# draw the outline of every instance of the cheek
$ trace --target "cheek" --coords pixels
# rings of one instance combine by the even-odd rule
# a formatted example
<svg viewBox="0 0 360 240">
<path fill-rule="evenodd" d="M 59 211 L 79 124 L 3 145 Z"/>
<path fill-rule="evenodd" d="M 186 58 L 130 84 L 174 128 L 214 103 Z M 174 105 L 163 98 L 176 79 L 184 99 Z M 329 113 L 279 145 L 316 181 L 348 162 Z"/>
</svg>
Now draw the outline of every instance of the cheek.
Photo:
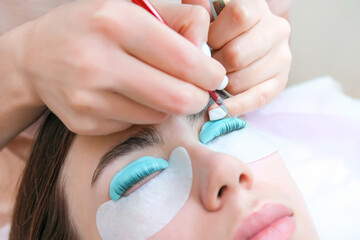
<svg viewBox="0 0 360 240">
<path fill-rule="evenodd" d="M 223 221 L 223 216 L 215 213 L 210 213 L 205 210 L 199 202 L 200 201 L 193 196 L 197 194 L 192 193 L 192 197 L 188 200 L 184 206 L 174 219 L 173 219 L 162 229 L 150 238 L 148 240 L 182 240 L 217 239 L 224 239 L 225 234 L 223 233 L 225 221 Z"/>
<path fill-rule="evenodd" d="M 293 196 L 297 192 L 297 188 L 285 165 L 284 164 L 282 159 L 279 153 L 276 152 L 266 157 L 261 159 L 254 162 L 248 163 L 248 165 L 254 173 L 255 181 L 262 182 L 275 186 L 282 192 L 289 196 Z"/>
</svg>

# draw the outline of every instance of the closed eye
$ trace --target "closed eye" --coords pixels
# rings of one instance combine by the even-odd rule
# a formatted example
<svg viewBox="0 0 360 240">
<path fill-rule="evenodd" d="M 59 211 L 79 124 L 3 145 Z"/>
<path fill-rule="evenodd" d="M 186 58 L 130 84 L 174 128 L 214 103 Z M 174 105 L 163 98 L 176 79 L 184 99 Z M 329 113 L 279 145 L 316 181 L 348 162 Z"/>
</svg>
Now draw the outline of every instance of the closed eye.
<svg viewBox="0 0 360 240">
<path fill-rule="evenodd" d="M 119 171 L 112 179 L 110 186 L 110 192 L 109 192 L 111 199 L 115 201 L 125 194 L 128 195 L 150 180 L 155 174 L 169 166 L 167 161 L 163 159 L 147 156 L 138 159 L 135 161 L 129 164 Z"/>
<path fill-rule="evenodd" d="M 162 170 L 155 172 L 152 174 L 144 178 L 130 187 L 127 191 L 126 191 L 121 195 L 124 197 L 129 195 L 144 185 L 151 180 L 156 176 L 161 173 Z"/>
</svg>

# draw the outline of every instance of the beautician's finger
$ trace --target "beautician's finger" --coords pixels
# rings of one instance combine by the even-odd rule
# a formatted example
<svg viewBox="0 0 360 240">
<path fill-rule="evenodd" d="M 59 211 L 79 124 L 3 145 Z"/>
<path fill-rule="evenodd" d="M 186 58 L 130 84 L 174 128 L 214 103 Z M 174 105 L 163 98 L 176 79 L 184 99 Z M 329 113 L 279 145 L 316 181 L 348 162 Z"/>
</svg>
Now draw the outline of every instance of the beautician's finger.
<svg viewBox="0 0 360 240">
<path fill-rule="evenodd" d="M 122 84 L 115 85 L 110 83 L 108 91 L 109 90 L 115 91 L 139 103 L 162 112 L 173 114 L 192 114 L 201 111 L 207 104 L 209 96 L 206 90 L 203 90 L 189 83 L 176 78 L 146 64 L 131 56 L 124 56 L 129 67 L 123 68 L 123 71 L 118 73 L 119 78 L 122 78 L 126 77 L 130 81 L 122 81 Z M 142 74 L 140 75 L 132 70 L 132 67 L 136 67 Z M 123 62 L 120 55 L 118 61 Z"/>
<path fill-rule="evenodd" d="M 266 55 L 277 42 L 288 36 L 290 31 L 290 27 L 286 20 L 279 18 L 275 18 L 271 21 L 261 21 L 255 26 L 247 32 L 244 33 L 227 43 L 224 47 L 217 51 L 214 51 L 212 56 L 220 62 L 226 69 L 228 73 L 243 69 Z M 259 34 L 260 31 L 261 37 Z"/>
<path fill-rule="evenodd" d="M 61 120 L 66 126 L 69 130 L 78 134 L 83 135 L 106 135 L 115 132 L 121 131 L 126 129 L 133 125 L 132 123 L 118 121 L 105 119 L 101 117 L 94 117 L 93 115 L 85 114 L 80 114 L 76 111 L 71 108 L 67 110 L 67 115 L 64 115 Z"/>
<path fill-rule="evenodd" d="M 79 122 L 83 123 L 81 124 L 75 124 L 73 129 L 77 129 L 75 131 L 81 135 L 107 135 L 115 132 L 119 132 L 125 130 L 129 128 L 133 125 L 132 123 L 124 122 L 108 119 L 90 118 L 87 116 L 83 116 L 83 118 L 78 118 Z M 72 129 L 72 125 L 70 124 L 69 130 L 73 131 Z"/>
<path fill-rule="evenodd" d="M 101 116 L 105 119 L 110 119 L 123 122 L 127 122 L 135 124 L 154 124 L 159 123 L 165 120 L 168 116 L 168 114 L 156 110 L 145 106 L 134 101 L 122 95 L 115 92 L 109 91 L 101 90 L 94 93 L 90 93 L 87 91 L 77 92 L 76 96 L 73 96 L 72 98 L 74 102 L 82 103 L 86 103 L 86 105 L 77 104 L 72 106 L 77 110 L 77 114 L 92 115 L 96 118 L 96 116 Z"/>
<path fill-rule="evenodd" d="M 286 41 L 270 50 L 270 52 L 262 58 L 243 69 L 232 73 L 228 74 L 229 79 L 229 83 L 226 89 L 228 92 L 234 95 L 242 92 L 264 81 L 273 77 L 281 72 L 286 71 L 286 72 L 290 69 L 291 59 L 291 54 L 290 50 Z"/>
<path fill-rule="evenodd" d="M 228 42 L 237 36 L 247 31 L 257 24 L 260 20 L 263 12 L 266 10 L 267 6 L 265 1 L 253 0 L 233 0 L 228 3 L 216 19 L 210 26 L 208 40 L 208 44 L 214 49 L 218 49 L 224 46 Z"/>
<path fill-rule="evenodd" d="M 210 90 L 215 90 L 221 83 L 226 72 L 224 67 L 217 61 L 203 54 L 200 49 L 191 42 L 180 35 L 169 27 L 159 21 L 152 15 L 143 9 L 136 5 L 126 6 L 128 9 L 137 8 L 133 12 L 133 20 L 130 24 L 116 11 L 123 6 L 123 2 L 112 2 L 112 4 L 107 4 L 97 15 L 98 21 L 102 21 L 104 28 L 125 51 L 151 66 L 178 78 L 188 82 L 194 84 L 203 89 Z M 131 31 L 136 26 L 143 31 Z M 185 18 L 192 18 L 192 16 L 182 16 Z M 127 31 L 127 35 L 121 34 Z"/>
<path fill-rule="evenodd" d="M 73 96 L 72 101 L 76 102 L 76 105 L 72 104 L 70 108 L 67 109 L 67 115 L 64 116 L 62 120 L 64 123 L 70 130 L 79 134 L 90 135 L 104 135 L 124 130 L 135 124 L 154 124 L 165 120 L 168 115 L 135 103 L 128 99 L 127 102 L 124 102 L 125 98 L 115 93 L 111 95 L 107 92 L 95 94 L 89 94 L 84 91 Z M 80 103 L 84 103 L 86 105 L 78 104 Z"/>
<path fill-rule="evenodd" d="M 190 41 L 197 46 L 200 47 L 203 42 L 207 42 L 210 19 L 208 12 L 201 6 L 193 5 L 182 4 L 180 9 L 179 5 L 159 4 L 159 6 L 155 5 L 156 9 L 161 13 L 161 15 L 169 26 L 171 28 Z"/>
<path fill-rule="evenodd" d="M 287 74 L 281 74 L 268 80 L 253 87 L 240 94 L 231 97 L 231 98 L 224 100 L 226 106 L 232 116 L 240 116 L 247 113 L 251 112 L 265 105 L 275 98 L 284 89 L 286 84 Z M 211 105 L 208 111 L 210 111 L 218 107 L 215 105 Z"/>
<path fill-rule="evenodd" d="M 210 4 L 209 0 L 182 0 L 181 3 L 184 4 L 198 5 L 204 7 L 207 11 L 209 13 L 211 20 L 212 18 L 212 16 Z"/>
</svg>

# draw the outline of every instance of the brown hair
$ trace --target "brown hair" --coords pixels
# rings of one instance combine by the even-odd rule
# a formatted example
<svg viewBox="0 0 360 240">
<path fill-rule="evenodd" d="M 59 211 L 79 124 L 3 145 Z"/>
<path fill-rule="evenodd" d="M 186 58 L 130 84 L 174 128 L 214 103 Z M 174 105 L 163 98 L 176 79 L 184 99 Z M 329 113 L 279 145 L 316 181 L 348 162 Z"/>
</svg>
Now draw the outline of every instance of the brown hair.
<svg viewBox="0 0 360 240">
<path fill-rule="evenodd" d="M 30 240 L 46 239 L 67 240 L 78 239 L 76 232 L 69 218 L 68 209 L 60 174 L 70 147 L 73 141 L 75 134 L 68 130 L 64 125 L 53 113 L 49 113 L 42 126 L 39 132 L 30 157 L 26 164 L 16 200 L 10 234 L 10 240 L 21 240 L 32 239 Z"/>
</svg>

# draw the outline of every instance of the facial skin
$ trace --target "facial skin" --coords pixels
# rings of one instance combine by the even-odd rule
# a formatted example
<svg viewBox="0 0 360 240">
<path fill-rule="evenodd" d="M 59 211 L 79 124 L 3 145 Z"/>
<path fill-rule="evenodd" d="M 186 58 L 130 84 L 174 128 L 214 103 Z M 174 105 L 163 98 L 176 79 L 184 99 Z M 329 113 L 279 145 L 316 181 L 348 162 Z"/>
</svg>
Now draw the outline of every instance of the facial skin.
<svg viewBox="0 0 360 240">
<path fill-rule="evenodd" d="M 77 136 L 69 152 L 62 174 L 66 197 L 69 204 L 70 217 L 81 239 L 101 239 L 96 227 L 96 213 L 99 206 L 110 199 L 109 194 L 109 187 L 112 177 L 121 169 L 129 163 L 143 156 L 151 156 L 168 159 L 171 152 L 177 147 L 181 146 L 186 149 L 191 159 L 193 171 L 193 181 L 190 196 L 186 203 L 173 219 L 150 239 L 212 239 L 216 240 L 233 239 L 236 229 L 252 214 L 268 203 L 276 203 L 283 204 L 293 212 L 296 223 L 296 229 L 291 239 L 318 239 L 310 218 L 302 198 L 286 169 L 278 153 L 274 153 L 260 160 L 245 165 L 241 160 L 226 154 L 213 152 L 199 142 L 198 134 L 202 125 L 206 119 L 202 116 L 196 120 L 190 120 L 186 117 L 171 117 L 166 121 L 158 125 L 153 126 L 161 136 L 161 143 L 135 150 L 114 160 L 99 173 L 96 181 L 92 184 L 93 174 L 103 155 L 116 145 L 123 142 L 131 136 L 142 130 L 145 126 L 135 126 L 125 131 L 106 136 L 95 137 L 83 136 Z"/>
</svg>

